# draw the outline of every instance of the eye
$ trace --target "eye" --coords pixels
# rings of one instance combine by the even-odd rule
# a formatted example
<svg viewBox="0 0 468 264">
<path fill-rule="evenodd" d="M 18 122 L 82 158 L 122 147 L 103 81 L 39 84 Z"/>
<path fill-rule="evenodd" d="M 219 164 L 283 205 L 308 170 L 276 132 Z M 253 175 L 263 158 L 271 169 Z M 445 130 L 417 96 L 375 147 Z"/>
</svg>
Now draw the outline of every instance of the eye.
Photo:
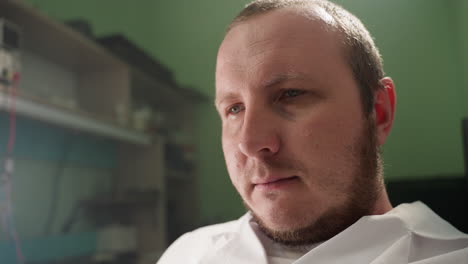
<svg viewBox="0 0 468 264">
<path fill-rule="evenodd" d="M 283 99 L 287 99 L 285 100 L 299 96 L 305 93 L 305 91 L 297 89 L 289 89 L 282 92 L 279 99 L 281 100 Z"/>
<path fill-rule="evenodd" d="M 244 106 L 241 105 L 241 104 L 238 104 L 234 105 L 228 108 L 227 113 L 229 115 L 235 115 L 244 110 Z"/>
</svg>

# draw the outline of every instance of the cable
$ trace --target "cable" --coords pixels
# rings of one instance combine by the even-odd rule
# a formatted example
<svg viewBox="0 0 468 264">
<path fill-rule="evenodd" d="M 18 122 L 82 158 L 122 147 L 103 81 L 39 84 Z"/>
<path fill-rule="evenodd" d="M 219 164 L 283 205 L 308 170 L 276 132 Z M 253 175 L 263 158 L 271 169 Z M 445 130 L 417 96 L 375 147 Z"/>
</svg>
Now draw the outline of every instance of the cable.
<svg viewBox="0 0 468 264">
<path fill-rule="evenodd" d="M 19 83 L 20 77 L 19 73 L 15 73 L 13 77 L 11 93 L 10 98 L 11 98 L 10 115 L 10 127 L 8 143 L 7 151 L 7 155 L 12 155 L 14 148 L 16 136 L 16 104 L 17 88 Z"/>
<path fill-rule="evenodd" d="M 12 177 L 14 170 L 14 164 L 13 153 L 16 137 L 16 100 L 17 90 L 20 78 L 19 73 L 15 73 L 12 78 L 11 85 L 7 85 L 10 89 L 10 95 L 8 100 L 9 110 L 9 133 L 7 147 L 4 160 L 4 166 L 2 176 L 2 183 L 4 188 L 6 204 L 4 210 L 5 214 L 2 218 L 2 223 L 8 232 L 15 245 L 17 263 L 22 264 L 26 261 L 21 249 L 21 244 L 14 222 L 14 216 L 12 206 L 12 201 L 11 197 L 12 191 Z"/>
</svg>

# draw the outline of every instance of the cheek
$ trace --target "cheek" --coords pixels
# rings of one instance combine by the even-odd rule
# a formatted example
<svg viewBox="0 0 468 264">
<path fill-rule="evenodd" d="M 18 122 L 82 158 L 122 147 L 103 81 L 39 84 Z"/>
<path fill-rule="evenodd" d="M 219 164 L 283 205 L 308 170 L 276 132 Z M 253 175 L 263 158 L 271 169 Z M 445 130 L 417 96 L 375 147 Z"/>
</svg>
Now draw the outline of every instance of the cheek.
<svg viewBox="0 0 468 264">
<path fill-rule="evenodd" d="M 290 135 L 290 152 L 294 153 L 295 158 L 301 161 L 308 170 L 310 175 L 314 175 L 310 180 L 314 184 L 322 186 L 329 186 L 347 181 L 347 177 L 356 165 L 356 143 L 362 130 L 362 125 L 358 119 L 354 118 L 354 123 L 351 118 L 332 116 L 328 117 L 324 115 L 322 117 L 303 123 L 303 126 L 297 128 L 295 133 Z"/>
<path fill-rule="evenodd" d="M 348 144 L 360 135 L 363 121 L 360 114 L 348 109 L 347 111 L 343 111 L 340 113 L 336 113 L 336 111 L 327 111 L 303 123 L 305 125 L 300 128 L 300 133 L 299 137 L 302 138 L 308 142 L 313 142 L 318 146 L 322 146 L 326 148 L 341 148 Z"/>
<path fill-rule="evenodd" d="M 315 158 L 325 157 L 323 155 L 337 151 L 336 147 L 342 145 L 344 139 L 342 133 L 343 127 L 336 123 L 325 120 L 313 120 L 306 123 L 295 131 L 297 133 L 291 134 L 289 142 L 294 142 L 294 146 L 290 146 L 292 150 L 296 149 L 301 150 L 299 154 L 305 155 L 302 157 L 306 159 L 308 153 L 315 156 Z"/>
<path fill-rule="evenodd" d="M 223 151 L 226 164 L 228 172 L 232 182 L 237 188 L 239 183 L 242 179 L 242 169 L 245 162 L 245 157 L 243 157 L 239 151 L 236 143 L 223 135 L 222 144 Z"/>
</svg>

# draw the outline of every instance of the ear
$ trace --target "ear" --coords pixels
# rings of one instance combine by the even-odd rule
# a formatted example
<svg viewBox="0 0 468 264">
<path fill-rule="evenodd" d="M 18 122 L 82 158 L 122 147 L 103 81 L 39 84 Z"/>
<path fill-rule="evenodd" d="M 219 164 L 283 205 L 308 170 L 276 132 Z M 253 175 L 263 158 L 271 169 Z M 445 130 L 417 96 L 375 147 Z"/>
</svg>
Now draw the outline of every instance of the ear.
<svg viewBox="0 0 468 264">
<path fill-rule="evenodd" d="M 396 101 L 396 96 L 394 84 L 392 78 L 386 77 L 382 79 L 381 78 L 380 82 L 383 88 L 378 89 L 375 93 L 374 98 L 375 99 L 374 104 L 375 119 L 377 138 L 377 142 L 379 146 L 384 144 L 389 134 L 392 127 L 395 113 Z"/>
</svg>

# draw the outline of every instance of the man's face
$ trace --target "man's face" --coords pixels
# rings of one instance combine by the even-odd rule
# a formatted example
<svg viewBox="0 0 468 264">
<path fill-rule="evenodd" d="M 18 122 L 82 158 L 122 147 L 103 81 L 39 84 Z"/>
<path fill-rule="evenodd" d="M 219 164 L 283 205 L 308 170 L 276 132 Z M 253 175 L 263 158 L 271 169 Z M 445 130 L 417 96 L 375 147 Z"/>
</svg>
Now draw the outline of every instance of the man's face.
<svg viewBox="0 0 468 264">
<path fill-rule="evenodd" d="M 274 239 L 287 244 L 301 244 L 325 240 L 341 231 L 363 215 L 369 213 L 379 191 L 380 182 L 377 176 L 377 156 L 373 122 L 366 119 L 362 110 L 359 90 L 344 56 L 339 35 L 316 18 L 307 18 L 290 9 L 283 9 L 256 16 L 234 27 L 227 35 L 220 48 L 217 61 L 216 78 L 216 105 L 222 119 L 222 145 L 231 181 L 265 233 Z"/>
</svg>

